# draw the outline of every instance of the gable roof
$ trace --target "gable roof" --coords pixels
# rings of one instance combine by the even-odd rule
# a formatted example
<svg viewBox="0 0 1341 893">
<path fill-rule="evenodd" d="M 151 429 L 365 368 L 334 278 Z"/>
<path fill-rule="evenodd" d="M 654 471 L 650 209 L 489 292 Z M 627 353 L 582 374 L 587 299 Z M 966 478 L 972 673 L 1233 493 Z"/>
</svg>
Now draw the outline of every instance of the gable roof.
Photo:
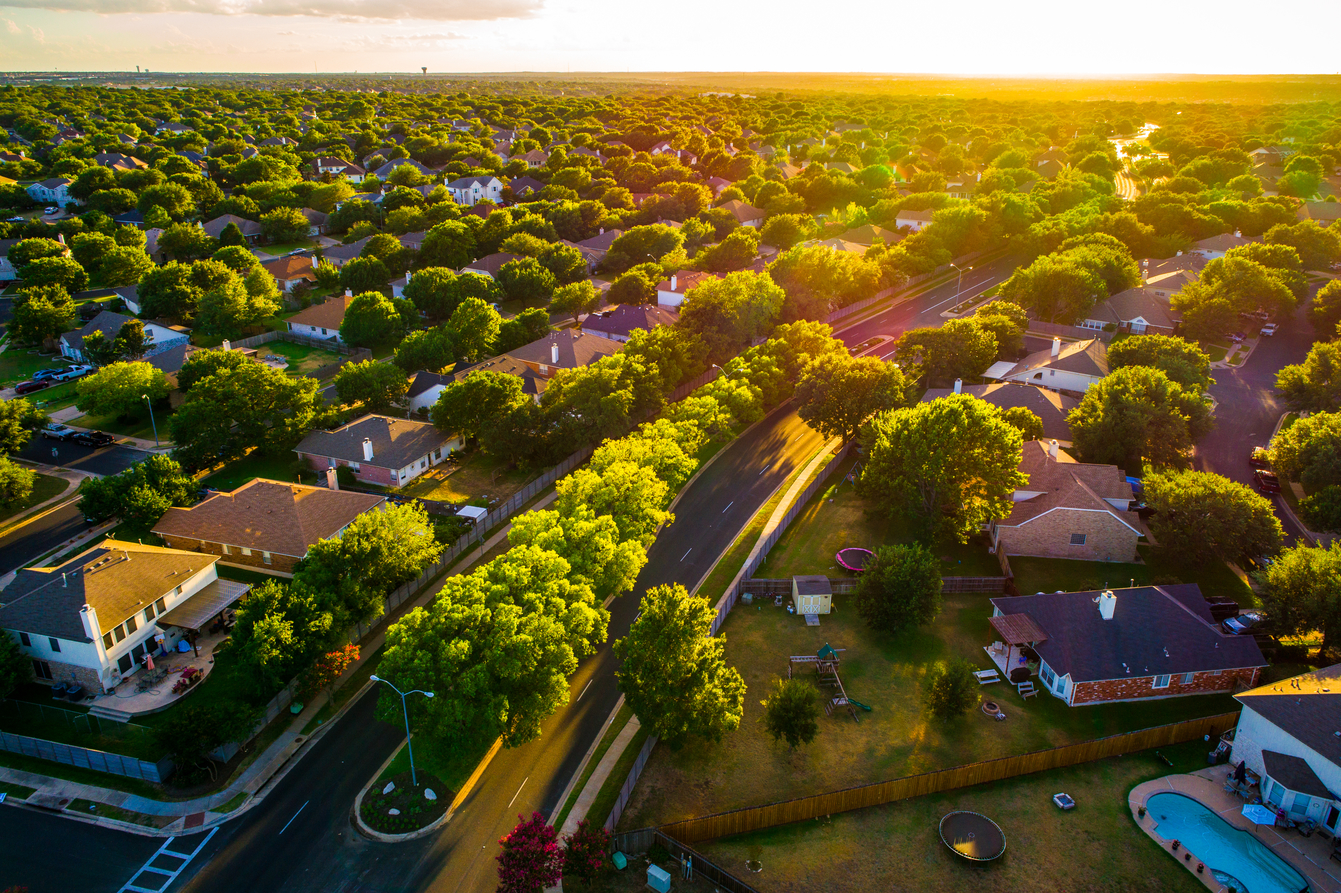
<svg viewBox="0 0 1341 893">
<path fill-rule="evenodd" d="M 1294 756 L 1263 749 L 1262 753 L 1264 765 L 1267 774 L 1290 790 L 1330 800 L 1337 799 L 1336 795 L 1329 790 L 1304 759 Z"/>
<path fill-rule="evenodd" d="M 522 362 L 533 363 L 559 369 L 570 369 L 588 366 L 602 358 L 618 353 L 623 345 L 610 339 L 565 329 L 548 335 L 508 352 L 507 356 Z M 553 348 L 558 345 L 558 361 L 553 360 Z"/>
<path fill-rule="evenodd" d="M 992 605 L 1006 615 L 1026 614 L 1048 637 L 1034 648 L 1058 675 L 1070 675 L 1073 683 L 1191 672 L 1263 667 L 1266 663 L 1253 637 L 1227 635 L 1213 623 L 1208 606 L 1196 583 L 1114 589 L 1116 600 L 1113 619 L 1103 620 L 1096 602 L 1100 591 L 1050 593 L 991 599 Z"/>
<path fill-rule="evenodd" d="M 1071 431 L 1066 420 L 1068 414 L 1080 404 L 1078 400 L 1055 391 L 1017 382 L 998 382 L 981 385 L 963 386 L 960 392 L 977 397 L 1003 410 L 1018 407 L 1026 408 L 1033 412 L 1042 420 L 1045 438 L 1072 441 Z M 953 394 L 953 389 L 927 389 L 920 402 L 927 402 Z"/>
<path fill-rule="evenodd" d="M 371 236 L 366 236 L 352 243 L 336 245 L 323 249 L 323 257 L 328 260 L 349 260 L 360 256 L 363 249 L 371 239 Z"/>
<path fill-rule="evenodd" d="M 602 312 L 589 314 L 582 322 L 581 329 L 587 332 L 599 332 L 613 335 L 628 336 L 632 331 L 640 329 L 650 330 L 659 325 L 673 325 L 680 316 L 673 309 L 652 305 L 618 305 L 613 308 Z"/>
<path fill-rule="evenodd" d="M 729 212 L 742 224 L 752 221 L 761 220 L 765 217 L 765 212 L 740 200 L 734 199 L 723 203 L 718 207 Z"/>
<path fill-rule="evenodd" d="M 217 561 L 217 557 L 173 549 L 120 542 L 111 538 L 54 567 L 20 569 L 9 586 L 0 592 L 0 628 L 82 642 L 90 642 L 79 612 L 86 603 L 96 611 L 101 628 L 109 629 Z"/>
<path fill-rule="evenodd" d="M 611 246 L 616 239 L 623 234 L 623 231 L 617 228 L 612 228 L 592 237 L 575 243 L 576 245 L 586 248 L 608 251 Z"/>
<path fill-rule="evenodd" d="M 318 540 L 332 537 L 362 513 L 372 510 L 385 502 L 385 496 L 287 483 L 258 478 L 230 492 L 216 492 L 192 508 L 171 508 L 153 528 L 154 533 L 259 549 L 301 559 Z"/>
<path fill-rule="evenodd" d="M 684 294 L 693 288 L 706 282 L 721 278 L 714 273 L 703 271 L 679 270 L 674 274 L 675 282 L 673 287 L 670 279 L 663 280 L 656 285 L 657 291 Z"/>
<path fill-rule="evenodd" d="M 545 184 L 529 176 L 522 176 L 512 180 L 507 184 L 515 196 L 523 194 L 528 190 L 534 193 L 538 193 L 544 188 Z"/>
<path fill-rule="evenodd" d="M 109 341 L 115 338 L 123 325 L 133 319 L 133 317 L 105 310 L 99 312 L 94 318 L 80 329 L 75 331 L 63 333 L 60 337 L 63 342 L 76 349 L 82 349 L 83 339 L 95 332 L 102 332 L 105 338 Z"/>
<path fill-rule="evenodd" d="M 1210 251 L 1225 252 L 1233 248 L 1253 244 L 1256 240 L 1243 237 L 1235 233 L 1224 233 L 1194 242 L 1194 249 Z"/>
<path fill-rule="evenodd" d="M 846 231 L 841 238 L 847 241 L 860 243 L 868 247 L 872 245 L 877 238 L 883 240 L 886 245 L 892 245 L 902 240 L 904 236 L 873 224 L 868 224 Z"/>
<path fill-rule="evenodd" d="M 462 272 L 468 271 L 483 272 L 496 278 L 503 265 L 511 261 L 522 259 L 522 256 L 504 252 L 498 252 L 484 256 L 461 267 Z"/>
<path fill-rule="evenodd" d="M 1341 663 L 1256 688 L 1234 695 L 1239 702 L 1336 765 L 1341 766 L 1341 737 L 1336 736 L 1341 709 Z"/>
<path fill-rule="evenodd" d="M 1153 326 L 1172 329 L 1181 321 L 1181 315 L 1174 313 L 1166 299 L 1147 288 L 1137 287 L 1120 292 L 1110 297 L 1099 306 L 1109 308 L 1114 321 L 1126 323 L 1138 318 Z M 1160 278 L 1189 275 L 1184 270 L 1165 275 Z"/>
<path fill-rule="evenodd" d="M 399 469 L 449 444 L 454 438 L 441 432 L 432 424 L 369 414 L 332 431 L 313 431 L 295 448 L 295 452 L 388 468 Z M 365 438 L 372 441 L 374 456 L 372 460 L 365 460 L 362 445 Z"/>
<path fill-rule="evenodd" d="M 312 326 L 329 330 L 338 330 L 343 322 L 344 316 L 354 296 L 348 295 L 339 295 L 332 297 L 320 304 L 314 304 L 288 318 L 286 322 L 293 324 Z"/>
<path fill-rule="evenodd" d="M 896 222 L 904 220 L 923 222 L 931 222 L 934 215 L 934 211 L 930 209 L 925 210 L 900 210 L 896 216 Z"/>
<path fill-rule="evenodd" d="M 213 238 L 218 239 L 229 223 L 236 224 L 244 236 L 258 236 L 262 234 L 262 227 L 260 223 L 231 214 L 224 214 L 203 224 L 202 228 Z"/>
<path fill-rule="evenodd" d="M 412 399 L 439 385 L 445 386 L 453 382 L 453 377 L 449 375 L 444 375 L 427 371 L 418 371 L 412 376 L 406 397 Z"/>
<path fill-rule="evenodd" d="M 1051 347 L 1032 353 L 999 377 L 1005 378 L 1042 369 L 1053 369 L 1098 377 L 1106 376 L 1109 371 L 1107 349 L 1101 340 L 1096 338 L 1062 344 L 1057 358 L 1051 355 Z"/>
<path fill-rule="evenodd" d="M 1037 440 L 1024 443 L 1018 470 L 1027 476 L 1028 482 L 1018 489 L 1009 516 L 998 523 L 1002 527 L 1018 527 L 1054 510 L 1081 510 L 1107 513 L 1138 534 L 1146 535 L 1147 531 L 1136 513 L 1114 508 L 1107 500 L 1113 499 L 1126 504 L 1134 498 L 1133 490 L 1120 469 L 1112 465 L 1078 463 L 1060 449 L 1055 460 L 1049 454 L 1049 445 Z M 1021 499 L 1021 494 L 1037 494 Z"/>
<path fill-rule="evenodd" d="M 313 258 L 305 255 L 290 255 L 263 262 L 261 266 L 277 280 L 289 280 L 297 278 L 308 278 L 315 279 L 315 266 Z"/>
</svg>

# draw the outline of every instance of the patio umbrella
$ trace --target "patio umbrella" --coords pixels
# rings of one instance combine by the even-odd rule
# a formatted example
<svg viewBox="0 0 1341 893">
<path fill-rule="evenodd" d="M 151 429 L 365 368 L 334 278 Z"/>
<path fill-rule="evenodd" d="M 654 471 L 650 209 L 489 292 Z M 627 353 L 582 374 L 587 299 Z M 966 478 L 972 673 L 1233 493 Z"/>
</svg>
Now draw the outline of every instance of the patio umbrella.
<svg viewBox="0 0 1341 893">
<path fill-rule="evenodd" d="M 1276 815 L 1275 811 L 1261 804 L 1251 804 L 1243 807 L 1242 814 L 1256 825 L 1265 824 L 1275 825 Z"/>
<path fill-rule="evenodd" d="M 146 654 L 145 659 L 145 665 L 148 670 L 154 670 L 154 663 L 152 654 Z"/>
</svg>

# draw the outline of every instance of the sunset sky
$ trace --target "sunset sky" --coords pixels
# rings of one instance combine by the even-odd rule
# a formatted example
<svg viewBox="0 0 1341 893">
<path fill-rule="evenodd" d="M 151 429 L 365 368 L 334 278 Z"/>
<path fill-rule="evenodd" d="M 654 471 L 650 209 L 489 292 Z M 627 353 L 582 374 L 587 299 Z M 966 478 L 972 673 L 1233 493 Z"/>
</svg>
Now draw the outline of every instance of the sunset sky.
<svg viewBox="0 0 1341 893">
<path fill-rule="evenodd" d="M 1116 4 L 1026 0 L 1022 3 L 970 0 L 954 5 L 857 0 L 836 4 L 696 0 L 656 3 L 621 0 L 0 0 L 0 70 L 38 69 L 216 71 L 410 71 L 426 65 L 432 71 L 838 71 L 1031 74 L 1184 73 L 1335 73 L 1341 60 L 1330 40 L 1298 40 L 1300 36 L 1336 34 L 1341 25 L 1341 1 L 1287 0 L 1268 4 L 1231 0 L 1145 0 Z"/>
</svg>

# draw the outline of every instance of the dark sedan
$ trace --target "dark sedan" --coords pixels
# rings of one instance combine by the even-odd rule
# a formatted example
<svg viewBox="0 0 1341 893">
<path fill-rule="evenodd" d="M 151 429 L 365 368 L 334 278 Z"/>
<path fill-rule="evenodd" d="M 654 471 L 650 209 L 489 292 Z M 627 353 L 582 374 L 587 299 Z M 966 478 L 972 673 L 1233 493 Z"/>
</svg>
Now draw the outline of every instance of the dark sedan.
<svg viewBox="0 0 1341 893">
<path fill-rule="evenodd" d="M 26 381 L 18 384 L 14 388 L 16 395 L 24 395 L 36 392 L 50 387 L 52 383 L 48 381 Z"/>
<path fill-rule="evenodd" d="M 100 448 L 113 445 L 117 440 L 114 436 L 104 432 L 96 431 L 82 431 L 73 436 L 72 440 L 81 445 L 94 448 Z"/>
</svg>

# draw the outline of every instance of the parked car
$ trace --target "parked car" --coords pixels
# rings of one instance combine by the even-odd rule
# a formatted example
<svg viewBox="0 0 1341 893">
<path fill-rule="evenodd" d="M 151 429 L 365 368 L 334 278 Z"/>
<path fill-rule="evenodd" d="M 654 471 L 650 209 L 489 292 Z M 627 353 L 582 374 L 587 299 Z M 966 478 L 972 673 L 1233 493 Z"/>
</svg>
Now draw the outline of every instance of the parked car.
<svg viewBox="0 0 1341 893">
<path fill-rule="evenodd" d="M 116 442 L 116 438 L 108 433 L 97 431 L 82 431 L 75 434 L 72 439 L 74 443 L 94 448 L 100 448 L 112 445 Z"/>
<path fill-rule="evenodd" d="M 1235 635 L 1251 634 L 1254 626 L 1260 624 L 1265 616 L 1259 612 L 1245 612 L 1233 617 L 1226 618 L 1222 624 L 1226 632 Z"/>
<path fill-rule="evenodd" d="M 1259 333 L 1263 336 L 1273 336 L 1277 329 L 1277 324 L 1271 323 L 1263 327 Z"/>
<path fill-rule="evenodd" d="M 1264 494 L 1276 494 L 1281 492 L 1281 486 L 1278 478 L 1276 474 L 1272 472 L 1263 470 L 1259 470 L 1254 473 L 1254 481 L 1260 491 Z"/>
<path fill-rule="evenodd" d="M 21 223 L 25 222 L 25 218 L 21 216 L 11 216 L 13 217 L 7 218 L 7 222 L 14 223 Z"/>
<path fill-rule="evenodd" d="M 45 389 L 51 386 L 51 382 L 43 380 L 32 380 L 19 383 L 14 389 L 17 395 L 24 395 Z"/>
<path fill-rule="evenodd" d="M 43 209 L 43 215 L 55 215 L 60 213 L 60 208 L 53 206 L 49 206 Z"/>
<path fill-rule="evenodd" d="M 48 381 L 65 372 L 67 367 L 53 368 L 42 369 L 32 374 L 31 379 L 35 381 Z"/>
<path fill-rule="evenodd" d="M 60 372 L 51 379 L 55 382 L 62 382 L 71 381 L 87 375 L 94 371 L 94 367 L 90 365 L 74 365 Z"/>
<path fill-rule="evenodd" d="M 1256 469 L 1270 469 L 1269 451 L 1263 447 L 1255 447 L 1250 455 L 1249 460 L 1250 466 Z"/>
<path fill-rule="evenodd" d="M 57 423 L 52 423 L 41 429 L 41 434 L 43 438 L 64 441 L 68 440 L 74 437 L 78 432 L 69 426 Z"/>
</svg>

